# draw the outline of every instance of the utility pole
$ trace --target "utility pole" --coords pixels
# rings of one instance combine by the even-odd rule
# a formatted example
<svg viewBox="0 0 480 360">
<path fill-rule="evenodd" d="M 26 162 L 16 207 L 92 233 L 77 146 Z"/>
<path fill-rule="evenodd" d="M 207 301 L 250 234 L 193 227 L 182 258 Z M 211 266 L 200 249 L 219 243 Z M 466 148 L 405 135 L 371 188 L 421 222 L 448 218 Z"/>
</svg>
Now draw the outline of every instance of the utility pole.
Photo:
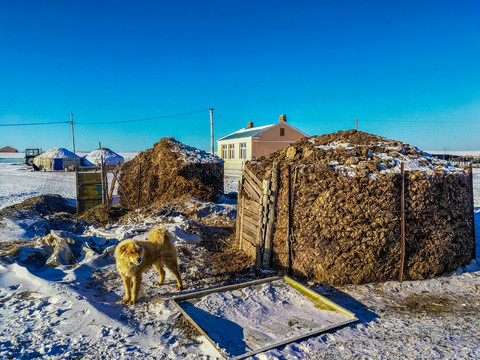
<svg viewBox="0 0 480 360">
<path fill-rule="evenodd" d="M 214 154 L 214 141 L 213 124 L 213 108 L 209 108 L 210 116 L 210 121 L 211 139 L 211 153 Z"/>
<path fill-rule="evenodd" d="M 75 148 L 74 130 L 74 128 L 73 123 L 74 125 L 73 118 L 73 114 L 71 111 L 70 116 L 70 120 L 71 118 L 70 122 L 72 130 L 72 135 L 73 149 L 73 153 L 76 153 Z"/>
<path fill-rule="evenodd" d="M 356 126 L 356 131 L 358 131 L 358 117 L 356 117 L 356 122 L 355 120 Z"/>
</svg>

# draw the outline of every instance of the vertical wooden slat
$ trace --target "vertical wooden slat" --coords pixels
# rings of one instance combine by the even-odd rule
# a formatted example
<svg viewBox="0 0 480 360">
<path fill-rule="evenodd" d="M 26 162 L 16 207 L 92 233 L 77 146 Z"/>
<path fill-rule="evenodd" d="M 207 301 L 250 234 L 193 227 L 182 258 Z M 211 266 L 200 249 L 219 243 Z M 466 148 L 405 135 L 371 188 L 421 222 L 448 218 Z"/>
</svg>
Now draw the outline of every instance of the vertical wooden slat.
<svg viewBox="0 0 480 360">
<path fill-rule="evenodd" d="M 76 186 L 76 193 L 77 205 L 76 209 L 77 208 L 76 212 L 77 214 L 81 213 L 83 209 L 80 209 L 80 202 L 78 201 L 79 199 L 79 178 L 78 169 L 76 166 L 75 170 Z"/>
<path fill-rule="evenodd" d="M 262 183 L 262 194 L 259 200 L 260 202 L 260 212 L 258 222 L 258 233 L 256 249 L 256 267 L 261 268 L 263 263 L 262 259 L 264 250 L 265 228 L 267 208 L 267 197 L 268 191 L 269 181 L 265 180 Z"/>
<path fill-rule="evenodd" d="M 288 201 L 288 212 L 287 233 L 287 237 L 286 242 L 287 240 L 288 258 L 288 272 L 290 273 L 292 269 L 292 249 L 291 238 L 292 216 L 292 210 L 291 187 L 291 164 L 287 165 L 288 177 L 288 187 L 287 191 Z"/>
<path fill-rule="evenodd" d="M 242 181 L 243 177 L 241 176 L 239 180 L 238 190 L 237 207 L 236 229 L 236 237 L 239 248 L 240 249 L 242 249 L 242 240 L 241 223 L 240 223 L 242 219 L 241 218 L 240 214 L 244 213 L 243 212 L 244 203 L 242 203 L 242 199 L 244 198 L 242 191 Z"/>
<path fill-rule="evenodd" d="M 108 191 L 106 188 L 106 172 L 104 160 L 103 155 L 101 158 L 101 179 L 102 199 L 102 204 L 107 205 L 108 205 L 107 195 Z"/>
<path fill-rule="evenodd" d="M 402 161 L 401 166 L 401 221 L 401 256 L 400 267 L 399 282 L 403 282 L 404 265 L 405 257 L 405 179 L 404 164 Z"/>
<path fill-rule="evenodd" d="M 272 248 L 274 227 L 277 197 L 278 192 L 278 188 L 279 168 L 278 163 L 274 163 L 272 169 L 272 174 L 270 188 L 270 192 L 268 196 L 268 210 L 268 220 L 266 225 L 265 240 L 265 246 L 263 258 L 263 268 L 268 269 L 270 266 L 272 254 Z"/>
<path fill-rule="evenodd" d="M 240 234 L 243 234 L 244 215 L 245 209 L 245 198 L 246 197 L 242 196 L 241 207 L 240 224 L 240 230 L 239 228 Z M 240 249 L 241 251 L 243 247 L 242 245 L 243 239 L 241 235 L 240 238 Z"/>
</svg>

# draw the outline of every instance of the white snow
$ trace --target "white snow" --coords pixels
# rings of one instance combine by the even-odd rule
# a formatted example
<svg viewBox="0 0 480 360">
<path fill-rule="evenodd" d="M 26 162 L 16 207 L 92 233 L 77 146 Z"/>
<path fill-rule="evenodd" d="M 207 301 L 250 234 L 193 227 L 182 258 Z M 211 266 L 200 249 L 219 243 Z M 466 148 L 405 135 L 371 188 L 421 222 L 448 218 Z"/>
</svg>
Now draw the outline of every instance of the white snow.
<svg viewBox="0 0 480 360">
<path fill-rule="evenodd" d="M 391 173 L 401 173 L 401 165 L 403 162 L 405 171 L 420 171 L 424 173 L 427 178 L 440 170 L 444 173 L 466 173 L 466 170 L 460 167 L 452 165 L 449 162 L 436 158 L 425 152 L 420 152 L 422 156 L 410 156 L 406 154 L 401 146 L 387 146 L 387 142 L 379 142 L 377 146 L 384 146 L 387 150 L 397 152 L 396 158 L 385 153 L 368 152 L 368 156 L 370 159 L 375 156 L 389 163 L 389 167 L 381 162 L 379 165 L 381 169 L 380 174 Z M 341 164 L 337 161 L 331 161 L 327 164 L 350 178 L 357 175 L 353 170 L 359 165 L 357 164 L 351 164 L 349 165 Z M 337 140 L 327 144 L 314 146 L 315 148 L 327 151 L 336 149 L 341 147 L 348 151 L 355 148 L 350 143 Z M 309 138 L 309 143 L 315 143 L 315 138 Z M 366 162 L 360 160 L 359 164 Z M 370 178 L 378 178 L 375 176 L 370 176 Z M 355 145 L 361 147 L 365 145 Z"/>
<path fill-rule="evenodd" d="M 36 157 L 43 158 L 79 158 L 79 156 L 72 152 L 64 148 L 58 147 L 54 147 L 46 151 Z"/>
<path fill-rule="evenodd" d="M 22 164 L 8 163 L 0 163 L 0 209 L 10 205 L 16 204 L 34 196 L 46 194 L 58 194 L 65 198 L 74 200 L 76 196 L 75 172 L 51 172 L 35 171 L 30 167 Z"/>
<path fill-rule="evenodd" d="M 84 241 L 76 254 L 76 264 L 47 268 L 38 266 L 38 256 L 48 248 L 37 245 L 33 247 L 21 246 L 16 257 L 0 257 L 0 358 L 30 359 L 34 358 L 53 359 L 79 358 L 106 359 L 179 359 L 216 359 L 222 357 L 201 335 L 194 341 L 185 337 L 181 330 L 173 325 L 180 314 L 169 300 L 171 296 L 221 284 L 214 283 L 207 269 L 198 267 L 194 261 L 205 257 L 205 250 L 198 245 L 199 235 L 190 231 L 187 217 L 175 216 L 151 216 L 137 223 L 99 227 L 89 226 L 81 236 Z M 389 282 L 346 286 L 335 288 L 312 282 L 308 286 L 355 314 L 359 321 L 351 325 L 256 355 L 254 359 L 365 359 L 410 359 L 427 358 L 480 359 L 479 317 L 480 303 L 480 250 L 478 236 L 480 232 L 480 169 L 474 169 L 477 245 L 477 258 L 461 269 L 437 278 L 421 281 Z M 147 230 L 163 222 L 174 233 L 183 275 L 187 278 L 185 292 L 176 292 L 173 276 L 167 272 L 166 285 L 156 287 L 157 275 L 153 271 L 145 273 L 141 301 L 130 307 L 118 303 L 124 295 L 123 285 L 117 273 L 112 255 L 114 244 L 126 238 L 145 238 Z M 73 200 L 75 192 L 74 173 L 58 173 L 31 172 L 22 165 L 0 164 L 0 208 L 38 194 L 57 193 Z M 2 240 L 31 238 L 32 234 L 10 221 L 0 232 Z M 224 211 L 227 205 L 203 204 L 205 212 Z M 254 294 L 259 298 L 251 310 L 269 296 L 269 292 Z"/>
<path fill-rule="evenodd" d="M 223 160 L 214 154 L 210 153 L 204 151 L 187 145 L 172 139 L 170 139 L 170 143 L 174 145 L 174 150 L 172 151 L 179 153 L 182 157 L 185 163 L 189 164 L 198 163 L 214 163 L 223 162 Z"/>
<path fill-rule="evenodd" d="M 124 162 L 124 158 L 113 151 L 109 149 L 105 148 L 101 148 L 93 151 L 82 158 L 96 166 L 101 166 L 103 160 L 105 164 L 114 165 Z"/>
<path fill-rule="evenodd" d="M 250 128 L 243 128 L 231 134 L 233 134 L 241 133 L 253 130 L 265 130 L 274 126 L 276 124 L 269 124 L 271 125 L 267 125 Z"/>
</svg>

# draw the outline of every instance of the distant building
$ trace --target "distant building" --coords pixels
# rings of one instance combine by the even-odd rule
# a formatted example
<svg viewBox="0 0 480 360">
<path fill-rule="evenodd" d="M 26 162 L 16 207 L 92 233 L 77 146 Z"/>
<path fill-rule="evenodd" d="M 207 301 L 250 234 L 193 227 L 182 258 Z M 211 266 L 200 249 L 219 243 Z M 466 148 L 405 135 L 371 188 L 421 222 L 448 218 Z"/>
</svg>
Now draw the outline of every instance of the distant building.
<svg viewBox="0 0 480 360">
<path fill-rule="evenodd" d="M 0 152 L 5 153 L 18 153 L 18 150 L 15 149 L 9 146 L 7 146 L 2 148 L 1 147 Z"/>
<path fill-rule="evenodd" d="M 113 151 L 107 148 L 101 148 L 91 152 L 82 158 L 82 166 L 102 166 L 102 161 L 106 164 L 113 166 L 117 165 L 119 163 L 124 163 L 124 158 Z"/>
<path fill-rule="evenodd" d="M 224 160 L 224 172 L 226 177 L 238 177 L 241 173 L 244 163 L 248 160 L 268 155 L 273 152 L 284 148 L 299 139 L 308 135 L 287 123 L 286 115 L 281 115 L 278 123 L 258 127 L 254 127 L 252 122 L 249 122 L 247 127 L 230 134 L 217 140 L 218 156 Z"/>
<path fill-rule="evenodd" d="M 68 170 L 73 171 L 77 167 L 81 166 L 81 158 L 77 155 L 64 148 L 58 147 L 54 147 L 49 150 L 35 157 L 33 161 L 34 165 L 40 170 L 55 171 L 59 171 Z"/>
</svg>

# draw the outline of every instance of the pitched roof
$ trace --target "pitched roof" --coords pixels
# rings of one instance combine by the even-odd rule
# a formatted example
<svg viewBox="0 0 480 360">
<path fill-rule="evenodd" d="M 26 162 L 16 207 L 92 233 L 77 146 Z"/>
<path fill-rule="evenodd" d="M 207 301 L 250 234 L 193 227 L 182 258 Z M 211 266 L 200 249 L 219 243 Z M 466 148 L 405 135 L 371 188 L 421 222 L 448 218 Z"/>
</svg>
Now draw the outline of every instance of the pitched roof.
<svg viewBox="0 0 480 360">
<path fill-rule="evenodd" d="M 269 125 L 262 126 L 250 128 L 244 128 L 237 131 L 219 139 L 217 141 L 229 140 L 243 138 L 247 138 L 252 137 L 259 133 L 264 131 L 278 124 L 271 124 Z"/>
<path fill-rule="evenodd" d="M 79 156 L 62 147 L 54 147 L 36 157 L 40 158 L 80 158 Z"/>
<path fill-rule="evenodd" d="M 7 146 L 2 148 L 1 147 L 0 152 L 12 152 L 16 153 L 19 151 L 13 148 L 14 147 Z"/>
</svg>

